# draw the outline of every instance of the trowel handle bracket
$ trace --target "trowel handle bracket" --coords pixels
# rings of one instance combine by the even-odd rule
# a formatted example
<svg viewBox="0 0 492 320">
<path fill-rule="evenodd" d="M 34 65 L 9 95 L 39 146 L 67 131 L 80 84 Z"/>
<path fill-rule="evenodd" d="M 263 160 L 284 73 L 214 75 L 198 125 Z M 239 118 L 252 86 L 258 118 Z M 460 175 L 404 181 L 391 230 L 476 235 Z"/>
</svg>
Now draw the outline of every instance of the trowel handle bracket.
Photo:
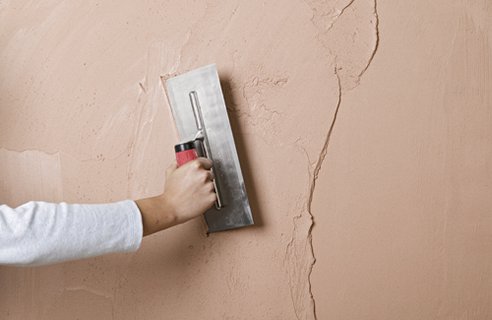
<svg viewBox="0 0 492 320">
<path fill-rule="evenodd" d="M 197 133 L 194 142 L 197 153 L 199 157 L 205 157 L 209 159 L 213 162 L 213 159 L 210 151 L 210 147 L 208 141 L 206 129 L 204 125 L 203 120 L 201 109 L 196 91 L 191 91 L 189 94 L 191 104 L 197 128 Z M 213 182 L 214 187 L 216 195 L 215 209 L 220 210 L 223 206 L 223 204 L 218 182 L 217 181 L 217 176 L 215 173 L 214 167 L 212 167 L 211 170 L 214 177 Z"/>
</svg>

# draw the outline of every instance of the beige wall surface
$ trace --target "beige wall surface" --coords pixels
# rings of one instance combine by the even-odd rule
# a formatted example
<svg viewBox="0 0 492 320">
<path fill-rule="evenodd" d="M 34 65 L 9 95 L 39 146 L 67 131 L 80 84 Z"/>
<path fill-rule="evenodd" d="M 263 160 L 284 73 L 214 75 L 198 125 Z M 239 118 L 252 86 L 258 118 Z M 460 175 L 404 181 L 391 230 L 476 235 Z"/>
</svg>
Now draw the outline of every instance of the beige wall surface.
<svg viewBox="0 0 492 320">
<path fill-rule="evenodd" d="M 164 170 L 174 157 L 172 146 L 177 141 L 161 79 L 213 62 L 217 64 L 257 226 L 207 236 L 199 219 L 146 238 L 136 254 L 118 254 L 38 268 L 0 267 L 0 319 L 465 319 L 492 319 L 492 4 L 489 0 L 387 1 L 366 0 L 242 1 L 41 1 L 0 1 L 0 202 L 14 206 L 30 200 L 96 203 L 155 195 L 162 191 Z"/>
</svg>

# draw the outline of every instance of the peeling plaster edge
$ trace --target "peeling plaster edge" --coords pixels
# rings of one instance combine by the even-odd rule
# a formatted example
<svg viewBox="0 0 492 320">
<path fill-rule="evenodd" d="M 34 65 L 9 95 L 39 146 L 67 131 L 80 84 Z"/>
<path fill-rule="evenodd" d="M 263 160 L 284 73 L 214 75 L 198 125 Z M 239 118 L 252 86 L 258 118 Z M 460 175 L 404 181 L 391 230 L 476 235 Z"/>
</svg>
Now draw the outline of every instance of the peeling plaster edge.
<svg viewBox="0 0 492 320">
<path fill-rule="evenodd" d="M 329 129 L 325 138 L 325 140 L 314 169 L 313 174 L 312 180 L 310 188 L 310 193 L 308 201 L 308 211 L 312 217 L 311 210 L 312 202 L 316 184 L 322 165 L 326 157 L 328 149 L 329 141 L 335 125 L 342 98 L 342 91 L 341 80 L 336 66 L 334 69 L 334 73 L 337 78 L 338 94 L 337 104 L 335 110 Z"/>
<path fill-rule="evenodd" d="M 373 0 L 374 5 L 373 6 L 373 13 L 375 20 L 375 26 L 374 31 L 376 40 L 371 54 L 366 65 L 363 70 L 359 73 L 359 80 L 362 76 L 367 70 L 371 64 L 374 58 L 379 47 L 380 40 L 379 23 L 379 17 L 377 9 L 377 0 Z"/>
<path fill-rule="evenodd" d="M 355 0 L 349 0 L 351 1 L 347 4 L 335 14 L 332 18 L 332 20 L 327 28 L 323 31 L 324 33 L 328 32 L 333 28 L 337 21 L 344 13 L 349 7 L 351 7 Z M 310 20 L 312 24 L 316 27 L 317 27 L 314 21 L 315 16 L 315 12 L 312 7 L 313 6 L 309 5 L 308 1 L 304 0 L 304 3 L 309 7 L 312 12 L 312 15 Z"/>
<path fill-rule="evenodd" d="M 114 301 L 114 296 L 111 294 L 106 293 L 96 289 L 88 287 L 84 285 L 79 285 L 81 286 L 75 286 L 65 287 L 63 290 L 67 292 L 84 292 L 88 294 L 94 295 L 104 299 L 107 299 L 111 301 Z"/>
<path fill-rule="evenodd" d="M 24 149 L 12 149 L 4 147 L 0 147 L 0 151 L 8 152 L 11 153 L 24 154 L 32 152 L 35 153 L 39 153 L 43 154 L 47 156 L 55 156 L 60 154 L 60 151 L 58 151 L 50 152 L 39 149 L 34 148 Z"/>
<path fill-rule="evenodd" d="M 36 153 L 40 154 L 44 156 L 52 156 L 50 157 L 57 156 L 61 160 L 62 155 L 63 156 L 69 157 L 73 160 L 81 162 L 99 162 L 101 161 L 94 157 L 87 157 L 81 158 L 73 154 L 59 149 L 59 150 L 51 152 L 52 151 L 45 151 L 41 149 L 34 148 L 30 149 L 13 149 L 2 147 L 0 147 L 0 151 L 11 153 L 14 153 L 20 155 L 31 153 Z M 117 154 L 116 156 L 110 157 L 106 157 L 105 160 L 113 161 L 121 157 L 127 153 L 126 149 Z"/>
<path fill-rule="evenodd" d="M 312 176 L 307 205 L 307 211 L 311 219 L 311 224 L 309 228 L 307 236 L 313 261 L 309 267 L 308 274 L 308 288 L 311 300 L 313 301 L 313 315 L 315 320 L 317 320 L 316 307 L 316 301 L 312 291 L 311 275 L 316 261 L 316 257 L 313 242 L 313 231 L 315 224 L 315 219 L 312 210 L 312 203 L 317 180 L 323 163 L 326 157 L 331 136 L 336 122 L 342 99 L 342 88 L 341 81 L 336 65 L 334 71 L 337 78 L 338 86 L 338 99 L 337 104 L 330 127 L 327 134 Z M 380 40 L 379 27 L 379 17 L 377 9 L 377 0 L 373 0 L 374 5 L 373 14 L 375 18 L 375 33 L 376 39 L 373 50 L 364 69 L 359 74 L 359 79 L 367 71 L 373 60 L 379 47 Z M 351 1 L 343 10 L 342 12 L 351 5 L 355 1 Z"/>
<path fill-rule="evenodd" d="M 331 23 L 329 27 L 326 31 L 327 32 L 331 30 L 337 21 L 344 13 L 355 1 L 356 0 L 351 0 L 346 6 L 342 8 L 336 17 Z"/>
<path fill-rule="evenodd" d="M 311 224 L 308 231 L 308 241 L 313 259 L 313 261 L 309 267 L 308 274 L 308 281 L 309 293 L 313 303 L 313 315 L 315 320 L 317 320 L 316 309 L 316 302 L 312 290 L 311 275 L 316 262 L 316 258 L 312 238 L 312 232 L 315 225 L 314 216 L 312 212 L 312 204 L 317 181 L 319 176 L 319 174 L 327 154 L 329 144 L 335 125 L 338 115 L 342 100 L 342 91 L 341 80 L 336 66 L 333 71 L 337 78 L 338 92 L 338 96 L 337 103 L 329 129 L 326 135 L 325 140 L 312 175 L 307 206 L 307 211 L 311 218 Z"/>
</svg>

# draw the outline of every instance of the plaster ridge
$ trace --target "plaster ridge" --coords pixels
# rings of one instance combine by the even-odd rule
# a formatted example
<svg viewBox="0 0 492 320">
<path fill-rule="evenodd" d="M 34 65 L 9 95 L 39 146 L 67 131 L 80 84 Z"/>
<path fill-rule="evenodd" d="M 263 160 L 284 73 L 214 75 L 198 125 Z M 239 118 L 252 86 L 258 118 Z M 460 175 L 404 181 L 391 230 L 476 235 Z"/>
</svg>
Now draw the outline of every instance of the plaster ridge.
<svg viewBox="0 0 492 320">
<path fill-rule="evenodd" d="M 40 149 L 32 148 L 34 149 L 26 148 L 16 149 L 12 149 L 5 147 L 0 147 L 0 151 L 4 151 L 6 152 L 22 154 L 22 153 L 37 152 L 45 155 L 52 156 L 59 155 L 60 153 L 60 151 L 58 150 L 53 152 L 45 151 Z"/>
<path fill-rule="evenodd" d="M 360 79 L 363 74 L 364 74 L 371 64 L 374 58 L 379 47 L 380 36 L 379 33 L 379 17 L 377 9 L 377 0 L 373 0 L 373 13 L 375 20 L 375 26 L 374 30 L 375 36 L 375 41 L 373 49 L 366 65 L 360 73 L 359 72 L 358 78 Z"/>
<path fill-rule="evenodd" d="M 179 68 L 182 64 L 182 58 L 189 45 L 192 40 L 193 30 L 197 22 L 195 22 L 195 24 L 187 31 L 186 35 L 186 39 L 183 44 L 182 44 L 177 57 L 173 66 L 171 74 L 172 73 L 177 73 Z"/>
<path fill-rule="evenodd" d="M 44 156 L 57 156 L 60 161 L 62 156 L 66 156 L 71 158 L 77 161 L 83 162 L 96 161 L 101 161 L 96 158 L 92 157 L 86 158 L 80 158 L 68 152 L 62 150 L 52 151 L 54 152 L 49 151 L 45 151 L 41 149 L 33 148 L 12 149 L 5 147 L 0 147 L 0 152 L 3 151 L 5 152 L 19 154 L 36 153 L 40 154 Z M 109 160 L 114 160 L 118 158 L 124 154 L 123 152 L 114 157 L 104 159 Z"/>
<path fill-rule="evenodd" d="M 35 149 L 13 149 L 2 147 L 0 147 L 0 151 L 18 154 L 36 153 L 40 154 L 44 156 L 57 157 L 60 162 L 62 156 L 69 157 L 74 160 L 82 162 L 98 162 L 108 160 L 113 161 L 121 157 L 127 153 L 127 150 L 124 150 L 113 157 L 106 157 L 100 159 L 96 156 L 85 158 L 80 158 L 68 152 L 60 150 L 55 151 L 51 152 L 39 149 L 33 148 Z"/>
<path fill-rule="evenodd" d="M 351 0 L 346 6 L 342 8 L 336 17 L 331 23 L 329 27 L 326 31 L 330 31 L 333 27 L 337 20 L 343 15 L 347 8 L 348 9 L 355 1 L 356 0 Z"/>
<path fill-rule="evenodd" d="M 309 228 L 307 237 L 313 260 L 309 267 L 308 274 L 308 283 L 310 296 L 313 301 L 313 311 L 314 319 L 317 320 L 315 299 L 312 291 L 311 276 L 316 260 L 312 238 L 312 231 L 314 227 L 315 223 L 314 216 L 312 212 L 312 203 L 317 180 L 319 176 L 319 172 L 326 157 L 331 136 L 336 122 L 342 99 L 342 91 L 341 80 L 339 75 L 337 71 L 337 66 L 335 66 L 334 73 L 337 78 L 338 91 L 338 95 L 337 104 L 333 116 L 332 120 L 325 138 L 325 141 L 321 150 L 313 172 L 312 177 L 307 205 L 307 211 L 311 218 L 311 224 Z"/>
<path fill-rule="evenodd" d="M 330 18 L 329 25 L 325 28 L 321 28 L 315 21 L 316 16 L 327 16 L 327 14 L 317 14 L 316 6 L 311 4 L 308 0 L 304 0 L 304 3 L 309 7 L 312 12 L 312 15 L 310 19 L 311 23 L 317 28 L 323 29 L 322 33 L 325 33 L 331 30 L 339 18 L 343 15 L 346 10 L 347 9 L 352 6 L 355 1 L 356 0 L 351 0 L 342 8 L 336 13 L 331 16 Z"/>
<path fill-rule="evenodd" d="M 134 172 L 135 156 L 135 151 L 138 139 L 140 135 L 143 119 L 143 115 L 145 111 L 145 107 L 148 96 L 148 92 L 140 89 L 137 99 L 136 107 L 132 113 L 134 118 L 134 124 L 132 137 L 129 141 L 127 147 L 127 151 L 129 158 L 127 169 L 127 179 L 128 183 L 127 188 L 127 195 L 131 197 L 132 195 L 131 181 L 133 181 Z M 146 72 L 145 81 L 146 83 L 147 81 L 148 72 Z M 150 60 L 150 55 L 149 53 L 147 59 Z M 139 87 L 141 88 L 140 83 L 139 81 Z"/>
<path fill-rule="evenodd" d="M 314 168 L 312 176 L 312 180 L 310 190 L 310 195 L 308 201 L 308 212 L 312 213 L 311 212 L 311 206 L 313 198 L 313 195 L 317 179 L 323 163 L 326 157 L 329 143 L 331 135 L 333 131 L 336 120 L 341 103 L 342 97 L 342 90 L 341 81 L 340 77 L 338 73 L 337 66 L 334 67 L 334 73 L 337 79 L 338 93 L 337 105 L 336 105 L 332 121 L 326 136 L 325 137 L 325 141 L 318 157 L 315 168 Z"/>
<path fill-rule="evenodd" d="M 290 263 L 288 267 L 291 296 L 292 302 L 296 317 L 299 320 L 313 319 L 317 320 L 316 309 L 316 302 L 312 291 L 311 276 L 316 260 L 312 239 L 312 231 L 315 223 L 312 211 L 312 202 L 317 180 L 323 163 L 326 157 L 330 139 L 333 131 L 341 104 L 342 98 L 342 86 L 337 66 L 335 66 L 333 72 L 337 78 L 338 96 L 336 106 L 322 147 L 313 168 L 311 164 L 308 166 L 309 182 L 307 186 L 308 192 L 307 199 L 304 197 L 302 201 L 298 201 L 295 210 L 302 212 L 293 216 L 293 226 L 292 235 L 286 248 L 285 256 L 287 261 Z M 308 158 L 309 159 L 307 152 L 305 152 Z"/>
<path fill-rule="evenodd" d="M 74 286 L 66 287 L 62 290 L 66 291 L 71 292 L 81 291 L 107 299 L 112 301 L 113 303 L 114 297 L 112 294 L 106 293 L 102 291 L 92 288 L 89 287 L 85 285 L 80 285 L 78 286 Z"/>
</svg>

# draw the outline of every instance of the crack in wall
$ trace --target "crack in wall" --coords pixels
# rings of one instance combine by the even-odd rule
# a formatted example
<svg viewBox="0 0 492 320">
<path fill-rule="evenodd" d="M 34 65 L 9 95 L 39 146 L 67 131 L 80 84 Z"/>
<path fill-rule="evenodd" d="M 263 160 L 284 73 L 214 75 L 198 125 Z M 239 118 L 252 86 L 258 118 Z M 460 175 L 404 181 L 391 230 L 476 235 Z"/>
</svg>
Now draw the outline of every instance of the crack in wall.
<svg viewBox="0 0 492 320">
<path fill-rule="evenodd" d="M 298 247 L 299 241 L 297 236 L 293 236 L 287 247 L 286 255 L 290 257 L 294 256 L 296 261 L 299 261 L 300 254 L 307 249 L 311 255 L 307 264 L 303 269 L 307 271 L 307 287 L 310 309 L 306 308 L 304 300 L 305 298 L 303 294 L 299 296 L 293 296 L 291 291 L 291 296 L 294 306 L 295 313 L 298 320 L 311 318 L 317 320 L 316 309 L 316 302 L 312 292 L 311 275 L 316 261 L 312 239 L 312 232 L 314 225 L 314 216 L 312 212 L 312 203 L 317 180 L 323 163 L 326 157 L 329 143 L 337 118 L 339 109 L 341 104 L 342 96 L 341 79 L 335 66 L 334 73 L 337 78 L 338 92 L 338 98 L 334 113 L 327 133 L 325 138 L 324 143 L 313 171 L 310 172 L 311 178 L 309 186 L 309 194 L 308 199 L 304 206 L 306 211 L 302 214 L 294 217 L 294 229 L 293 234 L 297 234 L 302 221 L 303 216 L 308 218 L 308 227 L 306 241 L 301 248 Z M 297 281 L 304 281 L 299 274 L 293 274 Z M 291 287 L 298 287 L 303 285 L 298 283 L 293 285 L 291 280 Z"/>
<path fill-rule="evenodd" d="M 308 212 L 312 218 L 312 222 L 309 229 L 308 233 L 308 237 L 312 256 L 313 256 L 313 262 L 309 270 L 308 276 L 309 288 L 310 294 L 313 300 L 314 307 L 313 310 L 314 318 L 317 319 L 315 305 L 315 301 L 314 296 L 312 292 L 311 275 L 316 261 L 316 258 L 312 241 L 312 232 L 315 224 L 314 217 L 312 210 L 312 204 L 317 181 L 319 176 L 319 173 L 326 157 L 331 136 L 336 122 L 342 99 L 342 89 L 340 77 L 337 71 L 337 67 L 335 67 L 334 72 L 337 78 L 338 92 L 338 98 L 337 103 L 332 120 L 317 162 L 315 168 L 313 172 L 309 193 L 309 197 L 307 207 Z"/>
<path fill-rule="evenodd" d="M 313 12 L 311 20 L 314 26 L 318 28 L 324 32 L 327 32 L 331 30 L 338 19 L 344 14 L 345 10 L 349 8 L 356 0 L 348 0 L 341 8 L 337 8 L 338 3 L 333 4 L 328 1 L 322 0 L 304 0 Z"/>
<path fill-rule="evenodd" d="M 373 14 L 375 19 L 374 24 L 375 25 L 374 29 L 375 41 L 373 49 L 371 54 L 366 65 L 363 69 L 359 74 L 358 77 L 360 78 L 366 72 L 373 60 L 379 46 L 379 41 L 380 37 L 379 32 L 379 18 L 377 10 L 377 0 L 373 0 L 374 5 L 373 6 Z"/>
<path fill-rule="evenodd" d="M 310 181 L 308 191 L 308 197 L 306 202 L 301 201 L 300 208 L 301 214 L 294 216 L 293 221 L 293 229 L 291 239 L 286 248 L 286 258 L 289 262 L 294 263 L 294 267 L 289 267 L 289 279 L 291 291 L 291 297 L 296 317 L 298 320 L 309 319 L 317 320 L 316 305 L 316 301 L 312 291 L 311 275 L 313 271 L 316 261 L 316 257 L 313 242 L 313 230 L 315 226 L 315 219 L 312 209 L 312 204 L 317 181 L 328 151 L 330 141 L 337 119 L 342 100 L 343 90 L 342 80 L 339 72 L 342 68 L 335 63 L 334 74 L 337 78 L 338 98 L 334 113 L 317 160 L 313 170 L 309 166 Z M 377 0 L 373 0 L 374 32 L 375 41 L 373 47 L 366 64 L 358 74 L 359 79 L 364 74 L 371 64 L 379 46 L 379 17 L 377 11 Z M 350 1 L 337 16 L 337 20 L 341 15 L 355 1 Z M 299 235 L 301 228 L 307 229 L 305 238 Z M 332 21 L 329 31 L 336 21 Z M 354 89 L 349 87 L 347 90 Z"/>
</svg>

